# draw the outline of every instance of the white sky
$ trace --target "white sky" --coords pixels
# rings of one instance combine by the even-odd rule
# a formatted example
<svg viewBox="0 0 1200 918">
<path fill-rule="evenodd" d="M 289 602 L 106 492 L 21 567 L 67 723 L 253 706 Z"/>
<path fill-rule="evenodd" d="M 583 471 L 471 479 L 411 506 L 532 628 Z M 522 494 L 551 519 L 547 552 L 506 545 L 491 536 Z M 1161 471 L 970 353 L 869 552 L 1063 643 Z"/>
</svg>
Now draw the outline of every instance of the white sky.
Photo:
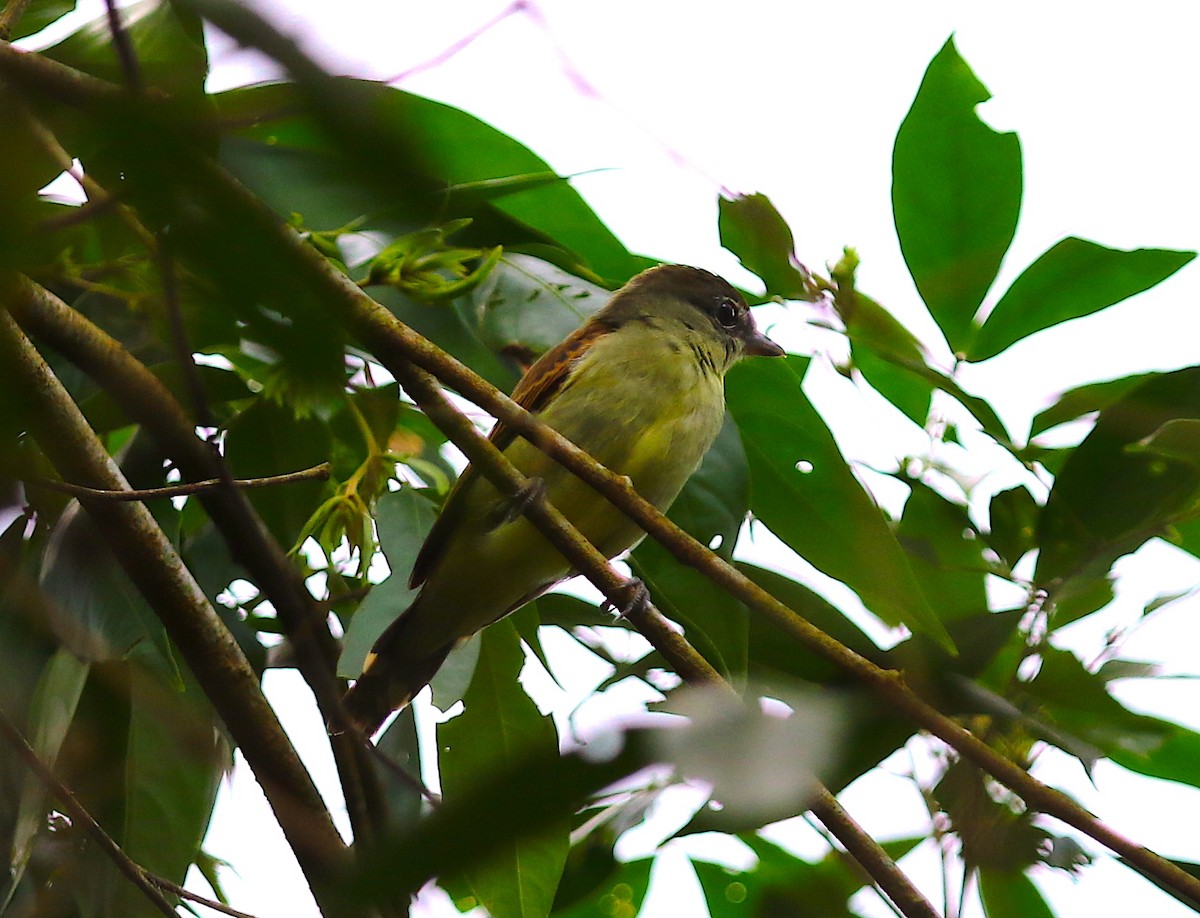
<svg viewBox="0 0 1200 918">
<path fill-rule="evenodd" d="M 522 140 L 562 174 L 603 169 L 573 182 L 629 248 L 665 259 L 703 265 L 751 286 L 754 282 L 718 244 L 715 200 L 718 189 L 767 193 L 792 225 L 800 259 L 818 270 L 851 243 L 863 257 L 859 283 L 934 346 L 938 339 L 904 268 L 890 219 L 890 146 L 928 62 L 952 32 L 962 55 L 995 97 L 980 111 L 994 127 L 1019 131 L 1024 155 L 1025 191 L 1021 222 L 996 294 L 1042 251 L 1067 234 L 1113 246 L 1200 249 L 1200 129 L 1195 125 L 1200 59 L 1195 50 L 1200 16 L 1191 2 L 1091 3 L 1061 2 L 797 2 L 746 0 L 734 4 L 609 0 L 542 0 L 542 17 L 514 14 L 450 60 L 403 81 L 403 88 L 455 104 Z M 965 385 L 993 401 L 1018 438 L 1055 391 L 1080 382 L 1195 363 L 1200 352 L 1200 269 L 1193 263 L 1162 287 L 1094 317 L 1042 334 L 963 376 Z M 279 0 L 272 14 L 336 71 L 386 79 L 423 63 L 503 10 L 502 0 L 415 4 L 360 0 Z M 1074 762 L 1052 754 L 1038 774 L 1069 789 L 1115 827 L 1166 854 L 1200 860 L 1193 829 L 1200 823 L 1200 791 L 1134 777 L 1102 762 L 1093 789 Z M 262 918 L 316 914 L 292 865 L 265 865 L 264 854 L 285 846 L 244 767 L 223 794 L 207 849 L 234 862 L 241 879 L 228 877 L 234 904 Z M 1112 863 L 1099 863 L 1077 885 L 1056 872 L 1037 874 L 1059 913 L 1184 915 L 1192 913 Z M 1079 646 L 1097 647 L 1105 629 L 1130 620 L 1150 597 L 1200 583 L 1200 567 L 1162 546 L 1152 546 L 1121 568 L 1131 574 L 1115 607 L 1079 629 Z M 1164 660 L 1173 671 L 1195 673 L 1197 603 L 1184 601 L 1130 639 L 1127 656 Z M 921 809 L 904 784 L 885 777 L 845 794 L 846 806 L 869 829 L 891 838 L 921 828 Z M 1200 729 L 1200 694 L 1195 683 L 1172 681 L 1123 697 Z M 835 428 L 844 447 L 854 457 L 886 466 L 897 438 L 913 436 L 903 425 L 865 431 L 839 421 Z M 262 64 L 222 42 L 215 44 L 213 90 L 261 78 Z M 700 906 L 686 879 L 677 879 L 644 914 L 687 915 Z M 288 704 L 283 715 L 315 759 L 324 747 L 319 718 Z M 820 367 L 809 392 L 827 413 L 849 403 L 842 381 Z M 794 321 L 774 333 L 800 352 L 837 346 Z M 903 863 L 938 902 L 937 860 L 926 852 Z M 305 691 L 289 672 L 267 677 L 277 699 Z M 864 915 L 891 914 L 863 896 Z M 811 835 L 795 842 L 814 855 Z"/>
</svg>

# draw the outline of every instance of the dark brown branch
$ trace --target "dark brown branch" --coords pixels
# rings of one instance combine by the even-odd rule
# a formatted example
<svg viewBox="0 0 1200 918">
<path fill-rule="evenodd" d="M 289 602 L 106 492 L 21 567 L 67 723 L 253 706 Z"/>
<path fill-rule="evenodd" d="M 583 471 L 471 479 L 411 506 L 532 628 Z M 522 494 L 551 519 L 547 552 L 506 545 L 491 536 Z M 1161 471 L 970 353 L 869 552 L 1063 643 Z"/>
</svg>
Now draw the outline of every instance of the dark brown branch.
<svg viewBox="0 0 1200 918">
<path fill-rule="evenodd" d="M 347 851 L 309 775 L 260 690 L 257 677 L 234 640 L 147 509 L 141 503 L 115 503 L 84 498 L 81 503 L 148 604 L 155 611 L 252 768 L 317 899 L 327 916 L 353 914 L 335 900 L 335 882 L 347 863 Z M 6 311 L 0 313 L 0 371 L 8 377 L 4 382 L 22 393 L 27 425 L 60 476 L 107 490 L 122 490 L 129 486 L 67 392 Z M 17 300 L 27 283 L 7 274 L 0 277 L 0 290 L 5 301 Z"/>
<path fill-rule="evenodd" d="M 56 797 L 76 825 L 84 829 L 127 879 L 136 886 L 159 912 L 171 918 L 178 918 L 176 911 L 142 869 L 120 847 L 97 822 L 69 789 L 40 758 L 5 712 L 0 708 L 0 732 L 42 784 Z"/>
<path fill-rule="evenodd" d="M 113 46 L 116 51 L 127 86 L 134 92 L 140 92 L 142 88 L 141 70 L 132 43 L 122 24 L 120 13 L 114 0 L 105 0 L 106 15 Z"/>
<path fill-rule="evenodd" d="M 147 489 L 133 489 L 118 491 L 91 488 L 76 484 L 50 479 L 30 478 L 24 479 L 25 483 L 77 497 L 122 502 L 141 501 L 191 495 L 213 490 L 226 486 L 220 478 Z M 231 480 L 229 484 L 240 489 L 250 489 L 282 485 L 311 480 L 328 480 L 331 466 L 326 462 L 303 470 L 267 477 Z"/>
</svg>

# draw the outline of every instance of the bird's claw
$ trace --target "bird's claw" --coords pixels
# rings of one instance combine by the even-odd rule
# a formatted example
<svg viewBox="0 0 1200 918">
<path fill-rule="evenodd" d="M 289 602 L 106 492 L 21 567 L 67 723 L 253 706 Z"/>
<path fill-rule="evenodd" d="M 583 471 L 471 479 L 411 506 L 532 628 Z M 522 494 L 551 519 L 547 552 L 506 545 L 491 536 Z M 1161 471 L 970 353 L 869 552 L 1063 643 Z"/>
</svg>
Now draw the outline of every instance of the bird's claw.
<svg viewBox="0 0 1200 918">
<path fill-rule="evenodd" d="M 544 480 L 537 477 L 532 477 L 527 479 L 516 492 L 499 503 L 493 512 L 490 528 L 494 528 L 514 521 L 522 515 L 526 509 L 546 494 L 547 488 Z"/>
<path fill-rule="evenodd" d="M 636 578 L 632 578 L 619 588 L 619 602 L 608 602 L 607 607 L 617 615 L 628 619 L 645 610 L 650 601 L 650 593 L 644 582 Z"/>
</svg>

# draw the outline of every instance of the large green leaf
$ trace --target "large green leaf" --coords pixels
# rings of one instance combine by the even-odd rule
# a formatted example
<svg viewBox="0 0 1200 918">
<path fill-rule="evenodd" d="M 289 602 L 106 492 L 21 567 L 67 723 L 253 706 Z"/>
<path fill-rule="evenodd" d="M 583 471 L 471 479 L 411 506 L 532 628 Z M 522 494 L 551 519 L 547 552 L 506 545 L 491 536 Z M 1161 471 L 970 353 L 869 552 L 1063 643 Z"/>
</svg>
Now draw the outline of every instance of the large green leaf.
<svg viewBox="0 0 1200 918">
<path fill-rule="evenodd" d="M 298 419 L 290 409 L 268 400 L 261 398 L 236 417 L 229 427 L 225 442 L 225 454 L 233 475 L 238 478 L 266 477 L 304 469 L 328 460 L 330 451 L 329 426 L 314 418 Z M 248 492 L 251 503 L 280 544 L 290 549 L 310 516 L 317 508 L 327 484 L 317 481 L 305 481 L 282 486 L 254 489 Z"/>
<path fill-rule="evenodd" d="M 968 516 L 966 507 L 951 502 L 919 481 L 910 481 L 911 492 L 897 531 L 897 538 L 908 554 L 911 568 L 939 618 L 947 623 L 987 612 L 985 576 L 990 568 L 982 556 L 983 544 Z"/>
<path fill-rule="evenodd" d="M 974 318 L 995 276 L 1015 232 L 1022 194 L 1021 152 L 1016 134 L 995 132 L 975 114 L 975 107 L 991 95 L 963 61 L 950 38 L 930 63 L 912 106 L 898 132 L 893 153 L 892 203 L 901 249 L 916 286 L 953 350 L 962 352 L 969 344 Z"/>
<path fill-rule="evenodd" d="M 618 916 L 634 916 L 639 912 L 650 885 L 650 875 L 654 858 L 644 858 L 622 863 L 593 890 L 590 896 L 553 911 L 554 918 L 592 918 L 599 914 Z"/>
<path fill-rule="evenodd" d="M 1156 249 L 1114 250 L 1083 239 L 1069 237 L 1058 242 L 1036 260 L 1015 280 L 977 331 L 967 350 L 968 359 L 975 361 L 988 359 L 1027 336 L 1065 321 L 1094 313 L 1154 286 L 1173 274 L 1195 257 L 1195 253 Z"/>
<path fill-rule="evenodd" d="M 183 692 L 152 670 L 135 665 L 131 674 L 131 702 L 125 770 L 125 820 L 122 849 L 141 867 L 181 885 L 190 865 L 197 859 L 215 800 L 219 780 L 233 761 L 210 704 L 190 673 L 185 675 Z M 136 915 L 146 909 L 144 896 L 129 883 L 116 885 L 112 914 Z"/>
<path fill-rule="evenodd" d="M 810 298 L 809 280 L 796 261 L 793 236 L 789 227 L 767 196 L 758 194 L 718 197 L 718 224 L 722 246 L 734 253 L 745 268 L 758 276 L 765 283 L 767 294 L 795 300 Z"/>
<path fill-rule="evenodd" d="M 33 0 L 23 12 L 10 33 L 3 37 L 7 40 L 15 41 L 37 32 L 74 10 L 76 5 L 76 0 Z"/>
<path fill-rule="evenodd" d="M 337 673 L 344 678 L 357 678 L 362 671 L 363 662 L 372 645 L 386 627 L 410 605 L 417 592 L 408 588 L 408 577 L 418 552 L 436 517 L 433 504 L 415 488 L 405 487 L 386 493 L 377 502 L 375 516 L 379 545 L 387 560 L 391 573 L 387 579 L 374 586 L 355 612 L 346 634 Z"/>
<path fill-rule="evenodd" d="M 464 701 L 465 713 L 438 727 L 439 765 L 446 803 L 467 796 L 473 787 L 491 775 L 505 771 L 529 756 L 557 751 L 557 736 L 550 718 L 540 714 L 517 680 L 524 658 L 516 630 L 510 622 L 504 620 L 483 631 L 480 658 Z M 483 861 L 463 866 L 463 873 L 476 898 L 495 916 L 548 916 L 569 848 L 569 825 L 565 815 L 541 830 L 523 837 L 509 837 Z"/>
<path fill-rule="evenodd" d="M 1073 451 L 1057 477 L 1039 521 L 1037 538 L 1041 549 L 1035 576 L 1038 584 L 1059 594 L 1085 589 L 1090 581 L 1104 577 L 1113 561 L 1134 550 L 1152 536 L 1163 533 L 1168 524 L 1192 507 L 1200 487 L 1200 468 L 1173 455 L 1162 455 L 1141 445 L 1172 421 L 1200 419 L 1200 366 L 1151 377 L 1105 408 L 1089 436 Z"/>
<path fill-rule="evenodd" d="M 860 485 L 840 453 L 829 430 L 801 390 L 801 379 L 809 361 L 793 355 L 777 361 L 749 361 L 734 368 L 727 380 L 727 400 L 742 435 L 751 473 L 750 510 L 775 534 L 817 568 L 853 588 L 872 612 L 891 625 L 903 624 L 951 646 L 943 624 L 928 603 L 886 518 Z"/>
<path fill-rule="evenodd" d="M 129 41 L 143 85 L 166 91 L 176 96 L 201 97 L 208 70 L 208 62 L 200 18 L 194 13 L 166 0 L 142 0 L 119 9 L 122 28 Z M 112 82 L 125 83 L 121 60 L 113 41 L 107 15 L 101 15 L 42 53 L 52 59 Z"/>
</svg>

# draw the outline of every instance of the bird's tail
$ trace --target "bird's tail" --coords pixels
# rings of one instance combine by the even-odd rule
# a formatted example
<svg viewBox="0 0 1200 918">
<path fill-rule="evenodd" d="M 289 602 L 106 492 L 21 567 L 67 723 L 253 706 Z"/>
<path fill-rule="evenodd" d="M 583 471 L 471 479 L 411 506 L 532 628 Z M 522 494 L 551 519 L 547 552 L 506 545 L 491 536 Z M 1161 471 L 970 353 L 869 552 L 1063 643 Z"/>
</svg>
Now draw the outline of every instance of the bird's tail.
<svg viewBox="0 0 1200 918">
<path fill-rule="evenodd" d="M 350 726 L 368 737 L 374 734 L 392 712 L 408 705 L 412 699 L 434 676 L 454 646 L 453 641 L 432 653 L 414 657 L 407 643 L 405 632 L 410 615 L 402 615 L 387 628 L 375 643 L 366 659 L 363 673 L 342 699 L 342 708 Z M 331 732 L 341 732 L 336 725 L 330 725 Z"/>
</svg>

